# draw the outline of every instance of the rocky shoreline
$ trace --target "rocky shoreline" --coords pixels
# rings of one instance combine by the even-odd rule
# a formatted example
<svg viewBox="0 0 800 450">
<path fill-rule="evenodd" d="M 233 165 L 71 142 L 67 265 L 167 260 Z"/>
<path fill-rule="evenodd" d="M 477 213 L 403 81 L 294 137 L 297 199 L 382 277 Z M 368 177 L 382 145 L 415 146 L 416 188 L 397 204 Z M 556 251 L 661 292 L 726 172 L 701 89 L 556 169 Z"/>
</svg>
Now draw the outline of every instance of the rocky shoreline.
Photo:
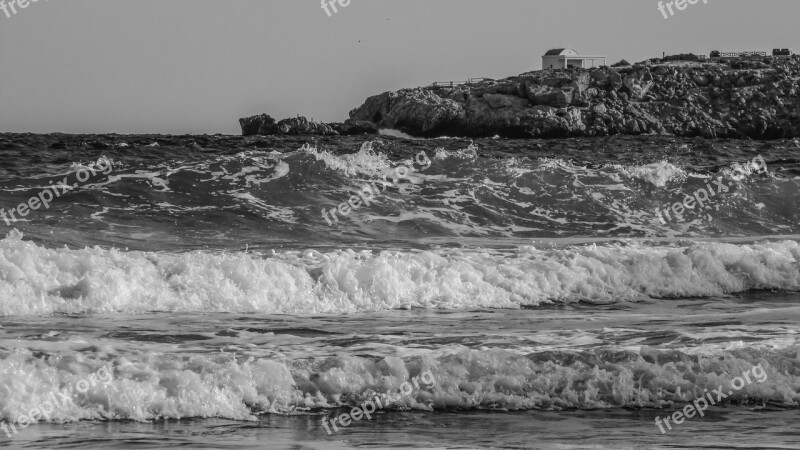
<svg viewBox="0 0 800 450">
<path fill-rule="evenodd" d="M 258 135 L 265 136 L 281 135 L 285 136 L 302 135 L 319 135 L 323 136 L 373 134 L 377 134 L 379 129 L 376 124 L 368 121 L 357 121 L 350 119 L 342 123 L 321 123 L 310 121 L 306 118 L 301 116 L 282 120 L 278 122 L 267 114 L 254 116 L 240 119 L 240 124 L 243 136 L 254 136 Z"/>
<path fill-rule="evenodd" d="M 380 128 L 392 128 L 417 137 L 465 137 L 554 138 L 625 135 L 668 135 L 681 137 L 728 138 L 765 140 L 800 137 L 800 56 L 714 63 L 678 63 L 654 64 L 647 62 L 625 67 L 536 71 L 500 80 L 486 80 L 474 84 L 449 87 L 429 86 L 384 93 L 368 98 L 364 104 L 350 112 L 350 119 L 342 124 L 316 124 L 301 117 L 278 122 L 266 115 L 240 119 L 244 135 L 281 135 L 304 134 L 339 135 L 375 134 Z"/>
</svg>

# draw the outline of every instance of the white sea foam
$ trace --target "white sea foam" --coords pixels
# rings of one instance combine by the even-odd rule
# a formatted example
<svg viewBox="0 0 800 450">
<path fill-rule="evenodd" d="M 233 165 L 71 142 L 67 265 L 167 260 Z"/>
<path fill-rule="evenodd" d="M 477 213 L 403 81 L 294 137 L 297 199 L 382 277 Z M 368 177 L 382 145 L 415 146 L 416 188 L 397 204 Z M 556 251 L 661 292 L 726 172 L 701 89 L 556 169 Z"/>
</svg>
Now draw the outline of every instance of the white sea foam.
<svg viewBox="0 0 800 450">
<path fill-rule="evenodd" d="M 664 187 L 670 181 L 678 180 L 679 181 L 685 179 L 687 175 L 684 170 L 666 161 L 660 161 L 660 162 L 638 166 L 632 166 L 626 169 L 630 175 L 648 182 L 657 187 Z"/>
<path fill-rule="evenodd" d="M 401 131 L 394 129 L 380 129 L 379 134 L 381 135 L 399 138 L 408 139 L 421 140 L 421 138 L 416 138 Z"/>
<path fill-rule="evenodd" d="M 256 312 L 278 314 L 350 313 L 414 307 L 451 309 L 480 308 L 510 308 L 556 302 L 610 303 L 664 297 L 689 297 L 722 295 L 754 289 L 800 290 L 800 243 L 789 241 L 744 245 L 709 242 L 654 246 L 643 243 L 590 245 L 543 249 L 528 245 L 509 253 L 451 250 L 404 252 L 337 251 L 312 255 L 299 252 L 284 252 L 264 257 L 250 253 L 149 253 L 89 248 L 79 250 L 46 248 L 22 239 L 21 233 L 14 231 L 0 243 L 0 315 L 38 315 L 51 313 L 181 311 Z"/>
<path fill-rule="evenodd" d="M 637 351 L 544 352 L 539 354 L 522 355 L 500 349 L 472 350 L 453 344 L 406 360 L 390 356 L 377 360 L 345 355 L 313 360 L 235 358 L 232 354 L 183 356 L 154 354 L 127 355 L 111 361 L 72 356 L 42 359 L 25 350 L 0 356 L 3 369 L 0 373 L 0 418 L 8 421 L 27 413 L 30 408 L 62 393 L 77 381 L 108 362 L 113 369 L 112 382 L 96 385 L 84 394 L 74 395 L 54 408 L 49 420 L 59 422 L 86 419 L 129 419 L 143 421 L 163 418 L 220 417 L 238 420 L 254 420 L 257 413 L 301 413 L 320 408 L 354 405 L 378 395 L 395 394 L 402 383 L 430 369 L 437 384 L 405 396 L 391 409 L 501 409 L 508 410 L 625 407 L 663 407 L 675 402 L 688 402 L 723 384 L 755 365 L 761 363 L 770 383 L 753 383 L 732 394 L 726 403 L 767 403 L 797 407 L 800 397 L 795 387 L 800 381 L 796 373 L 781 363 L 773 364 L 769 355 L 741 352 L 721 352 L 703 357 L 643 347 Z"/>
</svg>

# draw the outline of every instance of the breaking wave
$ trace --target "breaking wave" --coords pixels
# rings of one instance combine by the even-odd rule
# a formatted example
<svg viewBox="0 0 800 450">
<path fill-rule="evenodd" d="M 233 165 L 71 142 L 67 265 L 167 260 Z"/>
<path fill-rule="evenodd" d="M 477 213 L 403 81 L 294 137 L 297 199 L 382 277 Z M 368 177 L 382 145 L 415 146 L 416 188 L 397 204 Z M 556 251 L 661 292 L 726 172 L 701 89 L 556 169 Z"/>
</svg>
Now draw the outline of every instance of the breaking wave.
<svg viewBox="0 0 800 450">
<path fill-rule="evenodd" d="M 725 405 L 777 406 L 796 407 L 800 401 L 798 367 L 796 349 L 764 353 L 744 349 L 699 355 L 641 347 L 636 350 L 599 350 L 524 354 L 503 350 L 471 350 L 458 346 L 448 346 L 411 358 L 386 357 L 377 361 L 350 355 L 310 360 L 236 358 L 232 353 L 217 356 L 135 355 L 112 359 L 38 358 L 23 350 L 3 357 L 4 370 L 0 374 L 0 406 L 0 419 L 13 420 L 47 401 L 54 407 L 45 420 L 60 422 L 87 419 L 129 419 L 141 421 L 166 418 L 215 417 L 253 421 L 258 413 L 313 413 L 318 409 L 358 405 L 377 396 L 383 399 L 396 395 L 401 384 L 429 370 L 435 381 L 412 391 L 389 409 L 457 410 L 480 409 L 512 410 L 629 407 L 668 407 L 698 398 L 760 364 L 768 383 L 754 380 L 719 403 Z M 110 383 L 91 383 L 83 394 L 71 388 L 106 363 L 113 369 Z"/>
<path fill-rule="evenodd" d="M 178 311 L 258 312 L 272 314 L 347 313 L 417 307 L 448 309 L 481 308 L 509 308 L 571 302 L 610 303 L 661 298 L 717 296 L 759 289 L 797 291 L 800 287 L 800 243 L 792 241 L 739 244 L 712 242 L 683 242 L 667 245 L 655 245 L 639 241 L 574 246 L 522 246 L 513 251 L 448 249 L 411 251 L 289 251 L 271 254 L 190 252 L 184 253 L 161 253 L 95 249 L 50 249 L 22 239 L 20 232 L 13 232 L 0 243 L 0 313 L 7 315 L 35 315 L 59 313 Z"/>
</svg>

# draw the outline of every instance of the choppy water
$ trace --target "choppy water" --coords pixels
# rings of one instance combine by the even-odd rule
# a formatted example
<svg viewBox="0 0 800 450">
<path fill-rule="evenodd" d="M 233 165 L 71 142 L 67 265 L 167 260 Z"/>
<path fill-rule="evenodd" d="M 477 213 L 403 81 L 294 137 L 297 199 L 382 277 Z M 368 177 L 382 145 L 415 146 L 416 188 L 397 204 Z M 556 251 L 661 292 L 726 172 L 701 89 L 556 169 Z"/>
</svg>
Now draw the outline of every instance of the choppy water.
<svg viewBox="0 0 800 450">
<path fill-rule="evenodd" d="M 0 135 L 0 207 L 7 212 L 62 181 L 74 187 L 7 226 L 0 249 L 0 419 L 11 422 L 52 398 L 61 398 L 46 419 L 1 442 L 23 446 L 119 445 L 242 448 L 269 443 L 279 448 L 414 447 L 695 446 L 701 443 L 742 447 L 799 445 L 794 432 L 800 391 L 798 324 L 800 309 L 799 141 L 769 142 L 682 140 L 653 137 L 546 141 L 368 138 L 287 138 Z M 654 422 L 759 365 L 766 378 L 736 391 L 708 411 L 663 436 Z M 429 370 L 436 386 L 422 386 L 389 407 L 328 437 L 322 421 L 392 391 Z M 720 185 L 728 187 L 676 220 L 661 221 L 655 214 L 701 189 Z M 349 214 L 329 212 L 359 192 Z M 111 380 L 91 379 L 105 364 L 111 368 Z M 766 171 L 746 164 L 762 154 Z"/>
</svg>

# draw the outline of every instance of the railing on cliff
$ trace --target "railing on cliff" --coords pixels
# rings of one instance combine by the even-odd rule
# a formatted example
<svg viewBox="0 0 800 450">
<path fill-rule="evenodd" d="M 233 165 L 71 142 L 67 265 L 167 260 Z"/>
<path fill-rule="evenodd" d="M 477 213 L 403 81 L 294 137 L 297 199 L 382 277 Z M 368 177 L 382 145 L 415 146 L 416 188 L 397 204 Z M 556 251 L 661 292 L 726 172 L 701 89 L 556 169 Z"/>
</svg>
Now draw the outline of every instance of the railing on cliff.
<svg viewBox="0 0 800 450">
<path fill-rule="evenodd" d="M 712 59 L 721 58 L 736 58 L 759 57 L 766 57 L 768 52 L 762 51 L 753 51 L 731 52 L 726 52 L 712 51 L 710 55 Z"/>
<path fill-rule="evenodd" d="M 435 82 L 426 87 L 433 88 L 440 87 L 449 88 L 453 88 L 459 86 L 467 86 L 476 85 L 482 82 L 489 81 L 493 81 L 493 79 L 484 77 L 478 78 L 470 78 L 465 81 L 457 81 L 439 82 Z"/>
</svg>

